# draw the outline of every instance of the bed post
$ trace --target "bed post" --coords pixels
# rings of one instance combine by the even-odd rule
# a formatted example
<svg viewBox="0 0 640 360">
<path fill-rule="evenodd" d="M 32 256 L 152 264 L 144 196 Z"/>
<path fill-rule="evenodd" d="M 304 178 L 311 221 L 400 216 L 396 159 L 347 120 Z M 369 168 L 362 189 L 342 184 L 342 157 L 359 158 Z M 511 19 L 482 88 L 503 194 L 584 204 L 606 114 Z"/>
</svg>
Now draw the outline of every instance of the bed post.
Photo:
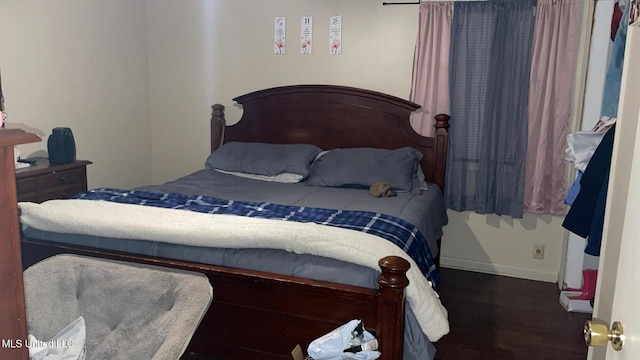
<svg viewBox="0 0 640 360">
<path fill-rule="evenodd" d="M 446 114 L 439 114 L 435 116 L 435 128 L 434 139 L 435 143 L 434 176 L 435 182 L 440 188 L 444 194 L 446 174 L 445 168 L 447 159 L 447 149 L 448 133 L 450 116 Z"/>
<path fill-rule="evenodd" d="M 403 356 L 405 288 L 410 284 L 406 274 L 410 267 L 409 262 L 401 257 L 393 256 L 389 256 L 381 259 L 378 263 L 381 269 L 381 273 L 378 279 L 380 286 L 380 295 L 378 298 L 378 321 L 376 331 L 376 336 L 380 341 L 380 351 L 384 360 L 401 360 Z"/>
<path fill-rule="evenodd" d="M 0 218 L 0 269 L 0 283 L 4 284 L 0 295 L 0 337 L 4 345 L 0 348 L 0 358 L 12 360 L 28 359 L 28 348 L 23 342 L 27 337 L 26 315 L 19 229 L 15 173 L 14 145 L 41 141 L 38 136 L 19 129 L 4 129 L 0 130 L 0 213 L 4 214 Z M 10 346 L 4 346 L 5 341 L 9 341 Z"/>
<path fill-rule="evenodd" d="M 212 107 L 212 114 L 210 122 L 211 140 L 211 152 L 212 152 L 219 148 L 222 144 L 224 140 L 224 132 L 226 125 L 226 121 L 225 117 L 224 112 L 225 107 L 220 104 L 214 104 Z"/>
</svg>

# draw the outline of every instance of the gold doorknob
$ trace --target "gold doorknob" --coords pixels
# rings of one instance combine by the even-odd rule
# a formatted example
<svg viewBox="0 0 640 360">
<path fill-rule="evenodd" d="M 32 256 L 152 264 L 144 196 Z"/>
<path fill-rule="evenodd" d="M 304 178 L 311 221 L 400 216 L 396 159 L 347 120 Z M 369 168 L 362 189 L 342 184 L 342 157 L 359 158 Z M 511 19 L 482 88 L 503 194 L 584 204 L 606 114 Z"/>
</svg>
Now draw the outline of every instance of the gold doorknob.
<svg viewBox="0 0 640 360">
<path fill-rule="evenodd" d="M 624 341 L 623 327 L 621 323 L 617 321 L 613 323 L 610 331 L 606 324 L 589 321 L 585 322 L 584 331 L 584 335 L 585 343 L 589 346 L 605 346 L 610 341 L 614 350 L 618 351 L 622 350 Z"/>
</svg>

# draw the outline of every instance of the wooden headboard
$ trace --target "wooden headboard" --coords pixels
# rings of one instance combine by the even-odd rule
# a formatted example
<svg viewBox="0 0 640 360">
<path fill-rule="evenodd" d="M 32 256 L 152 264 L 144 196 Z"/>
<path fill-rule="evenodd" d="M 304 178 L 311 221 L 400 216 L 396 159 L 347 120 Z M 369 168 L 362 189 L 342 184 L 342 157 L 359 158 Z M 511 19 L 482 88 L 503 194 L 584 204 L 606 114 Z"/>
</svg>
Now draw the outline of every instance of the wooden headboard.
<svg viewBox="0 0 640 360">
<path fill-rule="evenodd" d="M 421 106 L 394 96 L 373 91 L 350 87 L 330 85 L 293 85 L 260 90 L 232 99 L 243 107 L 243 115 L 237 124 L 227 126 L 224 114 L 224 106 L 219 104 L 212 105 L 211 132 L 211 151 L 214 151 L 224 143 L 232 141 L 277 143 L 281 144 L 304 143 L 314 144 L 323 149 L 363 147 L 371 147 L 393 149 L 408 146 L 414 147 L 424 154 L 421 164 L 427 180 L 444 189 L 447 142 L 449 116 L 444 114 L 435 115 L 435 137 L 425 137 L 418 134 L 411 126 L 409 118 L 411 113 Z"/>
</svg>

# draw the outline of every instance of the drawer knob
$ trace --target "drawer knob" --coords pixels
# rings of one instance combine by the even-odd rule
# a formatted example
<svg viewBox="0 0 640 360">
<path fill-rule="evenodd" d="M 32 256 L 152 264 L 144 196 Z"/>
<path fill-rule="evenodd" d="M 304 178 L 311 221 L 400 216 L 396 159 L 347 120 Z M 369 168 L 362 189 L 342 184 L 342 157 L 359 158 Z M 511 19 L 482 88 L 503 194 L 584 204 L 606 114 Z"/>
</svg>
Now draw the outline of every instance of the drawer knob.
<svg viewBox="0 0 640 360">
<path fill-rule="evenodd" d="M 65 176 L 61 176 L 60 179 L 61 182 L 65 182 L 67 178 Z"/>
</svg>

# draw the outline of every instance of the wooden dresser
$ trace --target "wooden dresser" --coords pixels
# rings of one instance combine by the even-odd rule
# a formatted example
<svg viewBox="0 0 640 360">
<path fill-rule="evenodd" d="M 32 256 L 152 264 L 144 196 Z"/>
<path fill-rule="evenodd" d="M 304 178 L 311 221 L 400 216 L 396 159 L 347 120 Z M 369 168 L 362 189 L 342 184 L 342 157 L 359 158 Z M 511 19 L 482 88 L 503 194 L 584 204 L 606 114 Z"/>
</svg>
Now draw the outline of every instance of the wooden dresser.
<svg viewBox="0 0 640 360">
<path fill-rule="evenodd" d="M 15 170 L 16 180 L 17 197 L 18 201 L 41 202 L 53 199 L 67 199 L 79 193 L 87 190 L 87 183 L 86 166 L 93 162 L 82 160 L 78 160 L 72 163 L 61 165 L 50 165 L 47 158 L 32 158 L 37 161 L 35 165 Z"/>
<path fill-rule="evenodd" d="M 18 208 L 16 204 L 16 190 L 14 171 L 14 145 L 36 142 L 41 140 L 38 136 L 18 129 L 10 129 L 0 128 L 0 215 L 0 267 L 0 283 L 2 287 L 0 294 L 0 339 L 7 340 L 27 339 L 27 335 L 23 277 L 18 215 Z M 7 360 L 25 360 L 29 358 L 28 348 L 24 345 L 17 349 L 9 347 L 0 346 L 0 359 Z"/>
</svg>

